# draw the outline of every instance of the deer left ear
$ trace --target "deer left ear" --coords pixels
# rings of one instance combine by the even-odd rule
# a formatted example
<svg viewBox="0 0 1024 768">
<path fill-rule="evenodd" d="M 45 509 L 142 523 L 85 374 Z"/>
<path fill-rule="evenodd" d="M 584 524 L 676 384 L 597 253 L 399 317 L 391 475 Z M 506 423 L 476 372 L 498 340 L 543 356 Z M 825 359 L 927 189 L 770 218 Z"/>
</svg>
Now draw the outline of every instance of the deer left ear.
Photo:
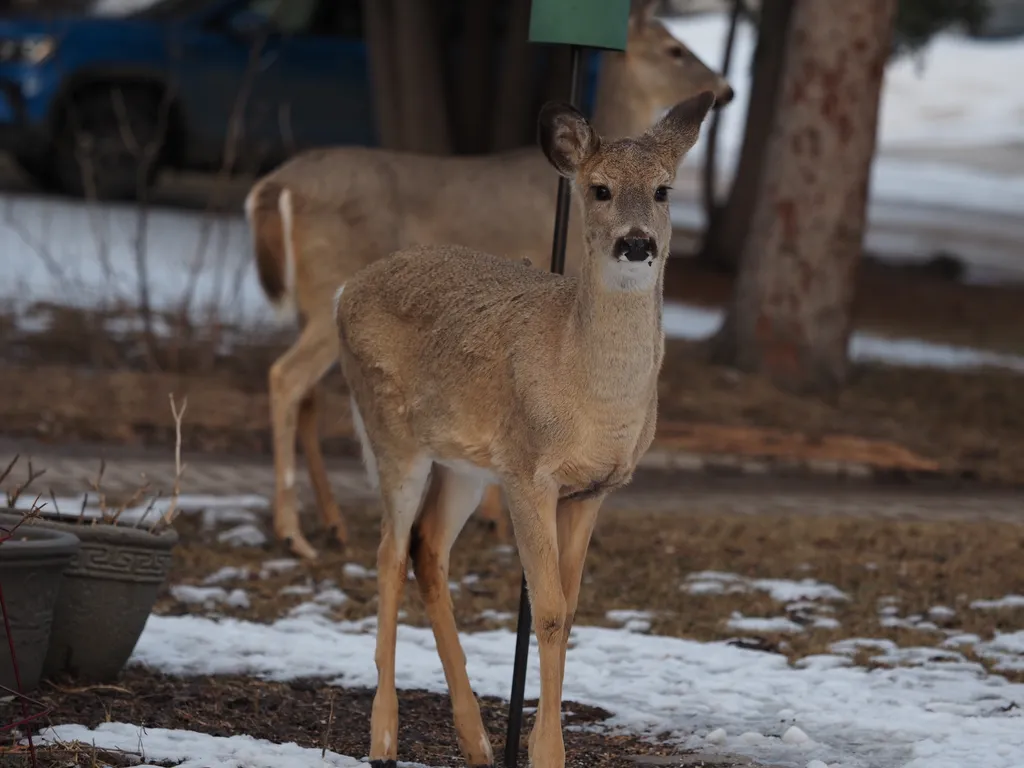
<svg viewBox="0 0 1024 768">
<path fill-rule="evenodd" d="M 564 176 L 572 178 L 581 164 L 598 150 L 600 143 L 598 136 L 584 116 L 576 109 L 569 104 L 557 103 L 547 103 L 542 107 L 538 120 L 539 141 L 545 155 L 558 172 Z"/>
<path fill-rule="evenodd" d="M 653 139 L 660 150 L 673 156 L 676 165 L 698 140 L 702 123 L 715 102 L 715 97 L 713 91 L 703 91 L 702 93 L 676 105 L 654 126 L 649 130 L 648 135 Z"/>
</svg>

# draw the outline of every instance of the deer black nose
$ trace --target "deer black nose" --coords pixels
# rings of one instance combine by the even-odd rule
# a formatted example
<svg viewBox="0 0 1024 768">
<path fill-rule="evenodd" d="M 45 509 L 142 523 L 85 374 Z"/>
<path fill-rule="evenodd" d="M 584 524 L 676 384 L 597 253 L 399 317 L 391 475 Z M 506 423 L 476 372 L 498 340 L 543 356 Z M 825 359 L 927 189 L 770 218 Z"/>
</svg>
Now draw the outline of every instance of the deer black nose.
<svg viewBox="0 0 1024 768">
<path fill-rule="evenodd" d="M 718 109 L 730 103 L 735 98 L 735 93 L 732 87 L 727 85 L 722 93 L 716 95 L 716 100 L 713 108 Z"/>
<path fill-rule="evenodd" d="M 632 262 L 648 260 L 654 257 L 656 253 L 656 246 L 653 238 L 635 236 L 628 236 L 619 239 L 616 244 L 615 252 L 618 259 L 625 259 Z"/>
</svg>

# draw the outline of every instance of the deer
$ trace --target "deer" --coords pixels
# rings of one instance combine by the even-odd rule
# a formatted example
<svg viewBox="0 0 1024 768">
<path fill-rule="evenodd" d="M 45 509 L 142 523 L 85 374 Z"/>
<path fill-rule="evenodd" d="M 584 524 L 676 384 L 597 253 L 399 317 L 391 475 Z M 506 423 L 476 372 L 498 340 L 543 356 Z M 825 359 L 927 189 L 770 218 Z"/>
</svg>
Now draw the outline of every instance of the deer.
<svg viewBox="0 0 1024 768">
<path fill-rule="evenodd" d="M 578 602 L 585 557 L 602 502 L 611 492 L 629 483 L 639 460 L 654 439 L 658 401 L 658 379 L 664 355 L 663 284 L 671 231 L 668 197 L 680 161 L 698 139 L 702 123 L 716 98 L 707 90 L 673 107 L 659 122 L 637 137 L 607 141 L 574 106 L 546 103 L 538 118 L 539 143 L 549 164 L 570 182 L 583 231 L 584 251 L 576 276 L 561 275 L 461 245 L 417 245 L 394 253 L 356 272 L 337 290 L 334 312 L 340 363 L 367 472 L 381 496 L 382 522 L 377 561 L 378 603 L 376 654 L 378 680 L 371 715 L 370 760 L 376 766 L 396 765 L 398 720 L 395 668 L 397 619 L 409 561 L 430 621 L 450 693 L 458 741 L 468 766 L 492 766 L 494 756 L 466 670 L 448 587 L 449 551 L 489 485 L 502 485 L 533 611 L 533 628 L 539 644 L 541 688 L 535 725 L 528 740 L 531 767 L 560 768 L 566 763 L 560 715 L 566 649 Z M 487 197 L 495 188 L 482 184 L 477 194 Z"/>
<path fill-rule="evenodd" d="M 280 315 L 299 314 L 299 337 L 268 371 L 276 487 L 273 520 L 274 533 L 296 556 L 314 560 L 318 554 L 300 530 L 295 482 L 296 432 L 303 449 L 318 509 L 330 538 L 343 547 L 348 539 L 345 521 L 331 492 L 317 435 L 317 384 L 336 363 L 337 353 L 331 317 L 331 290 L 361 268 L 395 250 L 419 243 L 459 243 L 548 269 L 553 229 L 557 178 L 544 159 L 529 147 L 490 155 L 442 157 L 358 147 L 338 147 L 302 152 L 256 182 L 245 200 L 245 212 L 253 239 L 258 278 L 265 294 Z M 703 90 L 713 90 L 720 106 L 733 98 L 731 86 L 673 37 L 655 16 L 651 0 L 635 0 L 629 16 L 626 52 L 603 52 L 593 120 L 604 136 L 619 138 L 643 132 L 664 109 Z M 499 539 L 509 539 L 498 487 L 485 494 L 483 517 L 497 526 Z M 571 274 L 582 255 L 582 234 L 576 222 L 570 222 L 566 264 Z"/>
</svg>

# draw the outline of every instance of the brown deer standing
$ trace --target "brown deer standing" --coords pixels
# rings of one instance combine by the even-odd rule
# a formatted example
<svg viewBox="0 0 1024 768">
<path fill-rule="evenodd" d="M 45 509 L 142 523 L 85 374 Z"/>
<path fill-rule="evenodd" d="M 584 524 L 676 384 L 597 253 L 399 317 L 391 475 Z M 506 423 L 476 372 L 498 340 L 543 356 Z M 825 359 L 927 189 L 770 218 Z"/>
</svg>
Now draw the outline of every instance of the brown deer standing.
<svg viewBox="0 0 1024 768">
<path fill-rule="evenodd" d="M 469 766 L 492 765 L 492 751 L 467 674 L 448 588 L 449 552 L 488 484 L 500 483 L 504 488 L 533 609 L 533 628 L 539 643 L 541 692 L 528 752 L 533 768 L 560 768 L 565 762 L 560 716 L 565 652 L 577 604 L 584 561 L 599 508 L 609 492 L 626 484 L 655 436 L 657 383 L 663 357 L 662 286 L 671 228 L 667 195 L 679 162 L 694 143 L 715 97 L 709 90 L 676 106 L 650 130 L 636 138 L 604 141 L 577 110 L 565 105 L 545 105 L 539 119 L 541 146 L 556 171 L 571 179 L 586 239 L 578 277 L 557 276 L 510 260 L 454 245 L 417 246 L 390 256 L 357 272 L 338 292 L 336 314 L 342 370 L 351 392 L 353 418 L 371 479 L 378 480 L 383 506 L 382 537 L 378 552 L 377 690 L 372 711 L 370 758 L 377 765 L 396 764 L 398 717 L 395 669 L 397 615 L 410 555 L 448 683 L 460 747 Z M 478 193 L 486 198 L 494 188 L 481 185 Z"/>
<path fill-rule="evenodd" d="M 315 558 L 316 552 L 300 531 L 294 477 L 296 430 L 302 444 L 319 509 L 325 525 L 342 545 L 347 537 L 345 523 L 329 487 L 317 432 L 316 385 L 337 360 L 337 344 L 331 319 L 333 289 L 364 266 L 396 250 L 416 244 L 455 243 L 549 268 L 557 177 L 533 148 L 475 157 L 440 157 L 362 148 L 337 148 L 306 151 L 256 182 L 246 201 L 246 213 L 253 235 L 259 279 L 268 298 L 280 309 L 297 309 L 301 328 L 298 340 L 269 370 L 276 485 L 274 531 L 300 557 Z M 723 104 L 733 97 L 729 85 L 676 40 L 654 16 L 650 0 L 634 1 L 625 53 L 604 52 L 593 120 L 603 135 L 613 138 L 639 134 L 651 125 L 660 111 L 703 90 L 712 90 Z M 573 274 L 582 254 L 581 229 L 572 217 L 567 252 L 567 272 Z M 498 524 L 501 537 L 507 537 L 497 485 L 486 496 L 484 516 Z"/>
</svg>

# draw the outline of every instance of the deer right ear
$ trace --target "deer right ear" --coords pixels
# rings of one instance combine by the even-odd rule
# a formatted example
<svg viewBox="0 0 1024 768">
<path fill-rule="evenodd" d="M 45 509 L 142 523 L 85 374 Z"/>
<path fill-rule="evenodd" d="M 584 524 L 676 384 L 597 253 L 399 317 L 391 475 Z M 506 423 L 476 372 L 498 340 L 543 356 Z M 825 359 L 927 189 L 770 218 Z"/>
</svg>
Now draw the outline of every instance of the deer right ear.
<svg viewBox="0 0 1024 768">
<path fill-rule="evenodd" d="M 702 123 L 716 100 L 713 91 L 704 91 L 699 94 L 675 106 L 656 124 L 647 132 L 661 149 L 674 157 L 676 165 L 698 140 Z"/>
<path fill-rule="evenodd" d="M 545 155 L 557 171 L 564 176 L 572 178 L 581 164 L 596 152 L 600 144 L 599 138 L 584 116 L 576 109 L 569 104 L 549 102 L 542 107 L 538 120 L 539 142 Z"/>
</svg>

